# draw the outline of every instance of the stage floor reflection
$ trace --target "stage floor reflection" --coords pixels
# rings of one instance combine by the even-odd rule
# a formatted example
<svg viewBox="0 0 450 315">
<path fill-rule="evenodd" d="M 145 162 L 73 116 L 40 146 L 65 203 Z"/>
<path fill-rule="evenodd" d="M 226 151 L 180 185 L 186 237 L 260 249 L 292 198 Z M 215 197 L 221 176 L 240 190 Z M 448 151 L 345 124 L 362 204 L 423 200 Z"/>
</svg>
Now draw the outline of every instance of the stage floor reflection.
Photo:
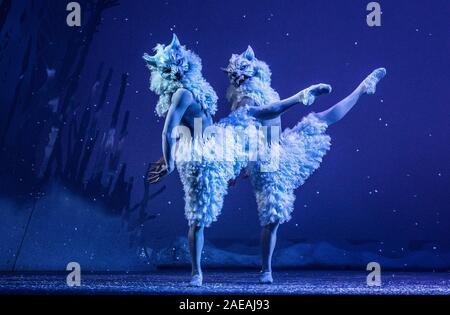
<svg viewBox="0 0 450 315">
<path fill-rule="evenodd" d="M 70 288 L 66 282 L 66 274 L 4 273 L 0 275 L 0 294 L 153 294 L 190 294 L 194 295 L 217 294 L 284 294 L 293 295 L 310 294 L 333 295 L 343 294 L 347 295 L 362 294 L 399 294 L 403 295 L 416 294 L 424 295 L 431 294 L 450 294 L 450 272 L 382 272 L 382 287 L 369 287 L 366 282 L 367 273 L 355 271 L 280 271 L 274 272 L 275 283 L 271 285 L 262 285 L 258 283 L 258 273 L 251 270 L 205 270 L 204 275 L 204 286 L 200 288 L 189 287 L 187 283 L 189 279 L 189 272 L 184 270 L 165 270 L 144 274 L 81 274 L 81 287 Z"/>
</svg>

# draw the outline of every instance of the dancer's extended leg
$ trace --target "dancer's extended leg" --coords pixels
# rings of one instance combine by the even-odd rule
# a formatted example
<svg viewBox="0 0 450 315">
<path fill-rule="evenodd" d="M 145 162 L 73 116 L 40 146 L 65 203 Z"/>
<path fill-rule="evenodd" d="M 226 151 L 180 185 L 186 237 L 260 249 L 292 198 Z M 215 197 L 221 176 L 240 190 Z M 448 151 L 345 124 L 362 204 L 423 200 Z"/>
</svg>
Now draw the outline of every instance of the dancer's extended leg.
<svg viewBox="0 0 450 315">
<path fill-rule="evenodd" d="M 194 224 L 190 226 L 188 235 L 190 252 L 191 256 L 192 266 L 192 276 L 190 284 L 192 286 L 201 286 L 203 281 L 201 266 L 201 258 L 204 242 L 204 226 L 198 226 Z"/>
<path fill-rule="evenodd" d="M 361 95 L 366 94 L 374 94 L 375 92 L 376 86 L 381 79 L 386 75 L 386 70 L 383 68 L 379 68 L 374 71 L 365 79 L 361 83 L 351 94 L 335 105 L 327 110 L 316 114 L 317 117 L 329 125 L 331 125 L 337 122 L 343 118 L 352 108 L 357 102 Z"/>
<path fill-rule="evenodd" d="M 273 253 L 275 248 L 277 237 L 277 231 L 280 223 L 272 223 L 263 227 L 261 236 L 262 258 L 262 267 L 260 279 L 261 283 L 273 283 L 272 270 L 272 265 L 271 265 Z"/>
</svg>

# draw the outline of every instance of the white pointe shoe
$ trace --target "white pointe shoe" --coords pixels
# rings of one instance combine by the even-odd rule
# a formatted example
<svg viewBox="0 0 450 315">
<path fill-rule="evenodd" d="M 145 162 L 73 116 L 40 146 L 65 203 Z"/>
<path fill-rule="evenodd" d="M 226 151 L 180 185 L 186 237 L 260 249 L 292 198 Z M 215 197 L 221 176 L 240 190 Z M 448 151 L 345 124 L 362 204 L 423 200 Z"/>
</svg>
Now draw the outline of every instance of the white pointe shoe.
<svg viewBox="0 0 450 315">
<path fill-rule="evenodd" d="M 260 276 L 259 281 L 262 284 L 272 284 L 273 282 L 272 272 L 268 271 L 269 272 L 262 272 Z"/>
<path fill-rule="evenodd" d="M 375 70 L 370 74 L 370 75 L 366 77 L 361 84 L 362 87 L 364 92 L 368 94 L 374 94 L 376 90 L 376 86 L 381 79 L 386 75 L 386 69 L 384 68 L 379 68 Z"/>
<path fill-rule="evenodd" d="M 202 274 L 196 274 L 191 277 L 191 282 L 190 280 L 189 286 L 196 287 L 201 287 L 203 283 L 203 278 Z"/>
</svg>

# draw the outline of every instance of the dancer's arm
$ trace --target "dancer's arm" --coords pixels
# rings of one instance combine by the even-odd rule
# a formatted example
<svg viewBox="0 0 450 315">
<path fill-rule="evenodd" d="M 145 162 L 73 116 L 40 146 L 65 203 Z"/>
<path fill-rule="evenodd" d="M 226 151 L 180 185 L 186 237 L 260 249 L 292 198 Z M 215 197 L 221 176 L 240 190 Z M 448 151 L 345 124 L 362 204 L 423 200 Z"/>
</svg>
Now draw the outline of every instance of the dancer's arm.
<svg viewBox="0 0 450 315">
<path fill-rule="evenodd" d="M 250 108 L 249 113 L 251 115 L 258 119 L 266 120 L 275 118 L 279 116 L 298 103 L 302 103 L 309 106 L 315 101 L 315 97 L 324 94 L 331 93 L 331 86 L 326 84 L 318 84 L 309 87 L 290 97 L 270 104 L 266 106 L 255 106 Z"/>
<path fill-rule="evenodd" d="M 151 183 L 158 183 L 162 177 L 171 173 L 175 168 L 175 160 L 172 154 L 172 148 L 176 141 L 172 137 L 172 133 L 175 128 L 180 125 L 181 121 L 186 110 L 192 102 L 192 94 L 188 91 L 184 89 L 179 89 L 172 97 L 172 102 L 166 117 L 164 128 L 162 134 L 162 148 L 164 165 L 162 165 L 161 161 L 156 163 L 154 167 L 149 170 L 147 179 Z"/>
<path fill-rule="evenodd" d="M 299 93 L 286 99 L 281 100 L 270 104 L 265 106 L 255 106 L 250 108 L 249 113 L 251 115 L 258 119 L 265 120 L 276 118 L 289 109 L 300 102 Z"/>
</svg>

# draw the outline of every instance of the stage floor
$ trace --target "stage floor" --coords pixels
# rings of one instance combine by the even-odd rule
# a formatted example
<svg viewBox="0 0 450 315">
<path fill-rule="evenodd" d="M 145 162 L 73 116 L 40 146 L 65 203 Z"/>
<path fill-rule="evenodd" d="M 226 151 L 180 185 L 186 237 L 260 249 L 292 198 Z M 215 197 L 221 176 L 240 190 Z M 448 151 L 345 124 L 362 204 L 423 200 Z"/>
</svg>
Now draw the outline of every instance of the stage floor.
<svg viewBox="0 0 450 315">
<path fill-rule="evenodd" d="M 341 294 L 421 294 L 450 294 L 450 273 L 410 272 L 382 272 L 382 287 L 368 287 L 366 283 L 366 273 L 353 271 L 279 271 L 274 273 L 275 283 L 271 285 L 262 285 L 258 283 L 258 273 L 253 271 L 204 271 L 204 286 L 200 288 L 192 288 L 186 284 L 190 272 L 177 270 L 165 270 L 146 274 L 86 274 L 81 276 L 81 287 L 71 288 L 66 285 L 66 274 L 40 274 L 8 273 L 0 274 L 0 294 L 149 294 L 190 294 L 194 295 L 217 294 L 227 295 L 232 294 L 328 294 L 332 295 Z"/>
</svg>

